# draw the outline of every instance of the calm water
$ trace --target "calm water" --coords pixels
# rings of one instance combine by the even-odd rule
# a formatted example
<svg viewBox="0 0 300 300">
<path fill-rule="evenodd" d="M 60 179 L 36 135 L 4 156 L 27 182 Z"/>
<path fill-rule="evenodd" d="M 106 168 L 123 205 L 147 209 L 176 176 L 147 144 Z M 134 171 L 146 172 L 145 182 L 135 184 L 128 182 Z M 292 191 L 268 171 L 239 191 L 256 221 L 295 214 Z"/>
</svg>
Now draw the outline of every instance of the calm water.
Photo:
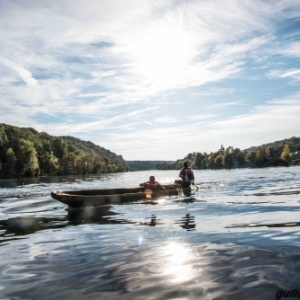
<svg viewBox="0 0 300 300">
<path fill-rule="evenodd" d="M 225 171 L 195 171 L 198 190 L 193 190 L 195 202 L 185 202 L 179 197 L 163 199 L 151 204 L 130 204 L 113 206 L 106 210 L 69 211 L 66 206 L 51 198 L 50 190 L 84 189 L 118 187 L 135 187 L 153 174 L 162 183 L 173 183 L 178 171 L 134 172 L 82 178 L 78 177 L 41 178 L 33 181 L 0 181 L 0 299 L 281 299 L 294 289 L 300 289 L 300 167 L 253 169 Z"/>
</svg>

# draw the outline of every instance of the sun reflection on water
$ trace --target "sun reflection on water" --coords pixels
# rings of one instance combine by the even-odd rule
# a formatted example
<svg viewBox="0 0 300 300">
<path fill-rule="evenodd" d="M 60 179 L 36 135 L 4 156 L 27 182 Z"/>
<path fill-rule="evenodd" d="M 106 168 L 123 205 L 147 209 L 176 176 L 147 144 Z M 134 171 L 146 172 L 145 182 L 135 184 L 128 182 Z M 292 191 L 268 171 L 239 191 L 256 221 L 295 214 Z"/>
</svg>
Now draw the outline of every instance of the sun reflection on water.
<svg viewBox="0 0 300 300">
<path fill-rule="evenodd" d="M 170 282 L 174 282 L 178 283 L 187 281 L 191 279 L 195 274 L 195 270 L 190 263 L 195 257 L 192 251 L 189 247 L 189 245 L 176 242 L 172 241 L 166 245 L 159 250 L 162 251 L 164 257 L 166 258 L 162 265 L 162 271 L 163 275 L 167 277 Z"/>
</svg>

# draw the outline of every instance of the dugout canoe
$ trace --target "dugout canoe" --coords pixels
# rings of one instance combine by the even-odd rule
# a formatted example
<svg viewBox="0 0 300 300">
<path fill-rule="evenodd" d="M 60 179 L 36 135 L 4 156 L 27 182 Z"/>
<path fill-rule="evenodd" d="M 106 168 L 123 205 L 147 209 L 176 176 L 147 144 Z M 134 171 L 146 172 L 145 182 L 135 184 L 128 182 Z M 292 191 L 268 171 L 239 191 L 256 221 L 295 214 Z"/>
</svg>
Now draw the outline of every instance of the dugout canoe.
<svg viewBox="0 0 300 300">
<path fill-rule="evenodd" d="M 150 200 L 157 199 L 162 197 L 171 196 L 176 196 L 181 194 L 182 190 L 180 184 L 172 184 L 168 185 L 163 185 L 167 191 L 157 191 L 153 192 L 148 190 L 144 191 L 144 187 L 128 188 L 100 189 L 98 190 L 84 190 L 62 191 L 51 191 L 51 197 L 67 205 L 71 208 L 80 208 L 93 206 L 95 207 L 114 204 L 120 204 L 138 201 L 143 200 Z"/>
</svg>

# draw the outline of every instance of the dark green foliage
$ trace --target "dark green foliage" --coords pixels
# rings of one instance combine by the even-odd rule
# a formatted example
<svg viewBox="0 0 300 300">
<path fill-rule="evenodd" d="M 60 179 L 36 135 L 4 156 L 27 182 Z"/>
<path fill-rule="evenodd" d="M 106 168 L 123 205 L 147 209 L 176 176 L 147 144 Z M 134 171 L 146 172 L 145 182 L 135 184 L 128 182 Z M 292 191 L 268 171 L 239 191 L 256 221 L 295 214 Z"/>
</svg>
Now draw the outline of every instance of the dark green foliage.
<svg viewBox="0 0 300 300">
<path fill-rule="evenodd" d="M 37 156 L 37 152 L 34 146 L 33 142 L 21 138 L 15 152 L 17 160 L 16 161 L 16 165 L 15 170 L 17 175 L 18 173 L 21 177 L 25 176 L 32 177 L 38 176 L 40 171 L 39 166 L 38 158 Z"/>
<path fill-rule="evenodd" d="M 259 147 L 265 146 L 270 149 L 276 152 L 276 150 L 278 150 L 280 151 L 276 153 L 276 156 L 280 156 L 281 152 L 282 151 L 283 151 L 285 145 L 288 144 L 291 152 L 300 151 L 300 137 L 294 137 L 293 135 L 293 137 L 279 141 L 274 141 L 276 142 L 264 144 L 260 146 L 254 146 L 250 148 L 243 150 L 246 152 L 253 151 L 257 151 Z"/>
<path fill-rule="evenodd" d="M 284 148 L 280 156 L 280 157 L 282 160 L 287 162 L 288 164 L 291 160 L 290 148 L 288 144 L 285 144 Z"/>
<path fill-rule="evenodd" d="M 276 166 L 287 166 L 291 164 L 299 164 L 300 160 L 300 138 L 292 137 L 292 138 L 274 142 L 274 143 L 265 144 L 257 147 L 252 147 L 242 151 L 238 148 L 230 146 L 225 149 L 222 144 L 218 151 L 209 153 L 189 153 L 185 158 L 177 160 L 175 163 L 170 164 L 166 163 L 158 165 L 157 169 L 165 170 L 170 169 L 179 169 L 183 167 L 183 162 L 187 161 L 192 168 L 197 169 L 227 169 L 236 168 L 253 167 L 258 168 Z"/>
<path fill-rule="evenodd" d="M 131 170 L 136 171 L 150 170 L 159 169 L 163 169 L 165 170 L 170 169 L 174 169 L 174 166 L 172 161 L 142 161 L 136 160 L 138 161 L 126 161 L 127 165 L 129 166 Z"/>
<path fill-rule="evenodd" d="M 0 124 L 0 178 L 25 177 L 32 177 L 40 175 L 72 175 L 95 174 L 110 172 L 117 172 L 128 171 L 128 167 L 122 157 L 117 155 L 106 149 L 89 142 L 83 141 L 79 139 L 67 136 L 63 137 L 54 137 L 44 132 L 40 133 L 32 128 L 21 128 L 4 124 Z"/>
</svg>

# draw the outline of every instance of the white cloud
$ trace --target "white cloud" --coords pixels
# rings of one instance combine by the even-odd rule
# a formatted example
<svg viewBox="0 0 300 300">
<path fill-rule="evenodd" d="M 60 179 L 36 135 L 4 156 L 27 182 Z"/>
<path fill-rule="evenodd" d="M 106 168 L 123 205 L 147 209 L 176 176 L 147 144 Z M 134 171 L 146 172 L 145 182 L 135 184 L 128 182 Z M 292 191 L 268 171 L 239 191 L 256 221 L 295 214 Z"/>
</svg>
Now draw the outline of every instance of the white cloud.
<svg viewBox="0 0 300 300">
<path fill-rule="evenodd" d="M 195 93 L 192 93 L 189 95 L 194 96 L 215 96 L 229 94 L 233 94 L 235 91 L 235 89 L 231 88 L 218 88 L 214 87 L 207 90 L 200 91 Z"/>
<path fill-rule="evenodd" d="M 210 105 L 209 106 L 208 108 L 212 109 L 221 108 L 232 106 L 243 105 L 245 105 L 245 101 L 243 101 L 239 100 L 241 101 L 236 101 L 228 102 L 218 103 Z"/>
<path fill-rule="evenodd" d="M 277 50 L 278 52 L 278 53 L 289 56 L 296 57 L 300 58 L 300 42 L 298 41 L 294 41 L 296 42 L 292 42 Z"/>
<path fill-rule="evenodd" d="M 203 115 L 193 115 L 189 117 L 191 120 L 195 121 L 204 120 L 208 120 L 216 117 L 218 115 L 214 114 L 207 114 Z"/>
<path fill-rule="evenodd" d="M 170 117 L 166 116 L 168 117 L 163 117 L 155 119 L 154 120 L 155 123 L 164 124 L 164 123 L 166 124 L 177 123 L 177 118 L 171 117 Z"/>
<path fill-rule="evenodd" d="M 134 130 L 125 135 L 120 133 L 113 134 L 104 143 L 106 147 L 113 145 L 115 151 L 122 154 L 124 158 L 129 160 L 138 158 L 147 160 L 152 159 L 179 159 L 191 152 L 207 152 L 216 151 L 221 144 L 228 146 L 233 146 L 242 149 L 293 136 L 297 136 L 299 126 L 300 102 L 300 94 L 296 94 L 291 97 L 270 101 L 266 104 L 255 107 L 251 113 L 245 114 L 235 117 L 229 117 L 220 121 L 219 119 L 213 119 L 209 122 L 198 123 L 197 120 L 188 124 L 184 122 L 179 125 L 164 127 L 157 127 L 147 130 L 147 134 L 142 130 Z"/>
<path fill-rule="evenodd" d="M 293 135 L 297 135 L 299 125 L 300 103 L 300 94 L 296 94 L 287 98 L 274 100 L 262 105 L 255 107 L 251 113 L 242 115 L 215 123 L 210 126 L 212 133 L 218 133 L 223 136 L 231 137 L 232 141 L 237 141 L 236 144 L 246 147 L 245 145 L 251 146 L 250 143 L 256 145 L 270 141 L 288 137 Z"/>
<path fill-rule="evenodd" d="M 0 120 L 9 124 L 33 126 L 48 133 L 87 136 L 92 140 L 127 157 L 134 157 L 140 148 L 139 155 L 155 159 L 172 154 L 176 159 L 190 151 L 219 147 L 222 139 L 237 141 L 242 131 L 250 137 L 246 141 L 253 144 L 256 137 L 265 138 L 264 130 L 269 137 L 293 132 L 296 122 L 297 103 L 283 105 L 272 102 L 266 103 L 239 117 L 226 117 L 210 113 L 209 107 L 219 108 L 236 105 L 254 106 L 251 99 L 248 103 L 235 99 L 249 99 L 253 88 L 257 94 L 273 93 L 273 85 L 267 81 L 266 91 L 259 87 L 259 80 L 254 88 L 250 83 L 254 79 L 275 80 L 291 79 L 297 84 L 300 74 L 296 65 L 291 67 L 293 62 L 284 60 L 299 58 L 299 43 L 294 32 L 283 32 L 284 37 L 289 36 L 289 43 L 283 43 L 278 36 L 278 26 L 289 19 L 300 15 L 300 4 L 290 0 L 271 2 L 256 0 L 246 2 L 235 0 L 194 1 L 102 0 L 90 0 L 88 6 L 83 0 L 48 1 L 44 0 L 23 2 L 13 0 L 1 2 L 0 23 L 1 40 L 0 49 Z M 209 105 L 202 107 L 200 102 L 204 98 Z"/>
<path fill-rule="evenodd" d="M 0 63 L 15 71 L 24 82 L 29 85 L 35 85 L 38 83 L 36 79 L 34 77 L 33 79 L 32 73 L 27 70 L 21 66 L 18 65 L 8 60 L 4 59 L 0 57 Z"/>
<path fill-rule="evenodd" d="M 297 82 L 300 81 L 300 69 L 289 69 L 287 70 L 276 70 L 270 71 L 267 75 L 272 78 L 290 78 Z"/>
</svg>

